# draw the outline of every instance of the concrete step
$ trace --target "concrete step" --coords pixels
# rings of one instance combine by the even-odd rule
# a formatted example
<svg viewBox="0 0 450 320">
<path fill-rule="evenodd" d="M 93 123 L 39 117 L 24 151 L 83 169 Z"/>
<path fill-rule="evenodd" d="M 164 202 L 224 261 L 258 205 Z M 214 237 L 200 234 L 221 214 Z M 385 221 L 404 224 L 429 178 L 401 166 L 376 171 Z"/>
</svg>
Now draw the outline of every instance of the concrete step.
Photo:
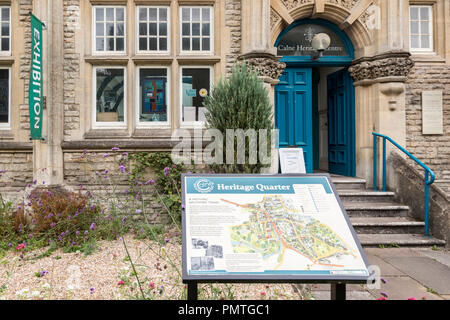
<svg viewBox="0 0 450 320">
<path fill-rule="evenodd" d="M 332 181 L 335 186 L 337 190 L 365 190 L 366 188 L 366 180 L 361 178 L 348 177 L 340 176 L 332 176 Z"/>
<path fill-rule="evenodd" d="M 441 247 L 445 245 L 445 241 L 431 237 L 426 237 L 422 234 L 357 234 L 358 237 L 363 247 L 432 247 L 434 246 Z"/>
<path fill-rule="evenodd" d="M 409 211 L 409 207 L 393 202 L 364 202 L 350 201 L 346 200 L 343 204 L 345 209 L 349 217 L 406 217 Z"/>
<path fill-rule="evenodd" d="M 338 190 L 338 194 L 342 201 L 345 202 L 393 202 L 395 197 L 395 193 L 388 191 L 385 192 L 381 191 L 365 190 L 361 190 L 341 189 L 343 190 Z"/>
<path fill-rule="evenodd" d="M 353 226 L 355 230 L 358 234 L 420 234 L 424 233 L 424 229 L 425 223 L 423 222 L 414 220 L 410 218 L 404 217 L 352 217 L 350 219 Z"/>
</svg>

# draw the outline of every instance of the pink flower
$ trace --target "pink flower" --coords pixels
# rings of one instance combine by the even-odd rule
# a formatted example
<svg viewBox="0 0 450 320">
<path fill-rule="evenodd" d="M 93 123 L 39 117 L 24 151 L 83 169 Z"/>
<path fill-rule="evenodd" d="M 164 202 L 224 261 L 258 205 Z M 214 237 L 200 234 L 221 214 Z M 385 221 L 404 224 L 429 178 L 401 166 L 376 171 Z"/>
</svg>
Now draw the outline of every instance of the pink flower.
<svg viewBox="0 0 450 320">
<path fill-rule="evenodd" d="M 384 296 L 381 297 L 375 300 L 387 300 L 386 297 L 382 297 Z"/>
<path fill-rule="evenodd" d="M 153 290 L 155 287 L 155 283 L 154 282 L 150 282 L 149 285 L 150 290 Z"/>
<path fill-rule="evenodd" d="M 126 283 L 122 280 L 121 280 L 117 283 L 119 286 L 122 286 Z"/>
<path fill-rule="evenodd" d="M 410 297 L 406 300 L 418 300 L 414 297 Z"/>
<path fill-rule="evenodd" d="M 262 296 L 266 296 L 266 292 L 265 291 L 261 291 L 260 294 Z"/>
<path fill-rule="evenodd" d="M 16 248 L 16 250 L 20 251 L 21 250 L 25 248 L 25 244 L 23 243 L 19 244 Z"/>
</svg>

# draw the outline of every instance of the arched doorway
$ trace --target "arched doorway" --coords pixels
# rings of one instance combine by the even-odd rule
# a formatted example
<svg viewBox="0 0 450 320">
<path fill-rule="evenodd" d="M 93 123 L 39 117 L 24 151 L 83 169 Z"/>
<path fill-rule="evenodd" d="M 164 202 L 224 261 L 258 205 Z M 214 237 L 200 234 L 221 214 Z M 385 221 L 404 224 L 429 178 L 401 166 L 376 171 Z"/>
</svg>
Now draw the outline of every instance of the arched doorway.
<svg viewBox="0 0 450 320">
<path fill-rule="evenodd" d="M 275 124 L 279 131 L 279 147 L 303 147 L 307 172 L 318 170 L 348 176 L 355 176 L 356 166 L 355 137 L 355 99 L 353 81 L 347 70 L 354 58 L 354 48 L 348 36 L 334 24 L 322 19 L 305 19 L 294 22 L 280 34 L 275 44 L 277 48 L 277 54 L 282 57 L 280 61 L 286 63 L 286 68 L 275 88 Z M 322 56 L 318 57 L 316 52 L 311 48 L 311 40 L 316 33 L 327 33 L 330 37 L 331 43 L 328 49 L 324 51 Z"/>
</svg>

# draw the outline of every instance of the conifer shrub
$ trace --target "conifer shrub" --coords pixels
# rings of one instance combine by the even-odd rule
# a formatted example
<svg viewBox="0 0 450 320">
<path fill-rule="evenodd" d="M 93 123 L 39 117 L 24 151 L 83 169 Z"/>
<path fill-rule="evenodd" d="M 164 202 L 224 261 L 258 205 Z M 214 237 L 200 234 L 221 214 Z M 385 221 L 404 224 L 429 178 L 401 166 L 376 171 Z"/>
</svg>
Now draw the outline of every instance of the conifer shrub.
<svg viewBox="0 0 450 320">
<path fill-rule="evenodd" d="M 272 106 L 266 89 L 263 82 L 258 76 L 257 72 L 244 62 L 235 64 L 229 77 L 220 79 L 209 96 L 205 97 L 204 105 L 207 110 L 206 119 L 208 129 L 217 129 L 222 133 L 225 145 L 226 139 L 226 129 L 232 129 L 234 130 L 241 129 L 245 132 L 249 129 L 253 129 L 259 134 L 259 129 L 267 129 L 267 144 L 258 147 L 268 148 L 264 151 L 269 157 L 271 146 L 270 129 L 273 129 L 273 120 Z M 224 144 L 223 160 L 223 164 L 217 163 L 210 165 L 215 172 L 222 173 L 260 173 L 262 168 L 269 165 L 263 164 L 258 156 L 257 163 L 252 164 L 249 158 L 249 137 L 245 138 L 244 145 L 235 136 L 233 139 L 234 146 L 233 151 L 234 164 L 227 164 L 227 151 Z M 237 150 L 243 151 L 245 147 L 245 163 L 239 164 L 237 160 Z"/>
</svg>

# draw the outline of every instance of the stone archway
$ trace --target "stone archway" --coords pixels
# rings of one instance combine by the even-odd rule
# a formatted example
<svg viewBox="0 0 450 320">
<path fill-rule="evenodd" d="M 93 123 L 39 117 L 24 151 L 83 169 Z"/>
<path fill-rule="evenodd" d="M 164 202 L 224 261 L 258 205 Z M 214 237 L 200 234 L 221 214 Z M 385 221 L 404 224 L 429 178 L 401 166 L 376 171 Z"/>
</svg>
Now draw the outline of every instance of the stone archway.
<svg viewBox="0 0 450 320">
<path fill-rule="evenodd" d="M 279 62 L 274 44 L 279 34 L 288 26 L 297 20 L 307 18 L 321 18 L 334 23 L 349 36 L 354 47 L 355 58 L 349 70 L 354 79 L 355 93 L 356 166 L 356 175 L 367 179 L 368 184 L 372 183 L 373 144 L 372 131 L 388 135 L 401 145 L 406 146 L 405 82 L 409 72 L 414 64 L 410 56 L 405 25 L 408 26 L 408 2 L 402 0 L 248 0 L 242 3 L 242 24 L 241 59 L 245 59 L 256 66 L 267 85 L 273 101 L 274 87 L 278 82 L 277 76 L 283 72 L 284 64 Z"/>
<path fill-rule="evenodd" d="M 340 27 L 350 38 L 355 48 L 355 57 L 358 58 L 365 54 L 364 49 L 372 45 L 374 36 L 371 30 L 373 22 L 371 22 L 375 17 L 377 11 L 371 7 L 373 1 L 343 0 L 278 0 L 270 0 L 271 7 L 270 14 L 271 43 L 274 44 L 280 33 L 289 25 L 295 21 L 308 18 L 321 18 L 329 21 Z"/>
</svg>

